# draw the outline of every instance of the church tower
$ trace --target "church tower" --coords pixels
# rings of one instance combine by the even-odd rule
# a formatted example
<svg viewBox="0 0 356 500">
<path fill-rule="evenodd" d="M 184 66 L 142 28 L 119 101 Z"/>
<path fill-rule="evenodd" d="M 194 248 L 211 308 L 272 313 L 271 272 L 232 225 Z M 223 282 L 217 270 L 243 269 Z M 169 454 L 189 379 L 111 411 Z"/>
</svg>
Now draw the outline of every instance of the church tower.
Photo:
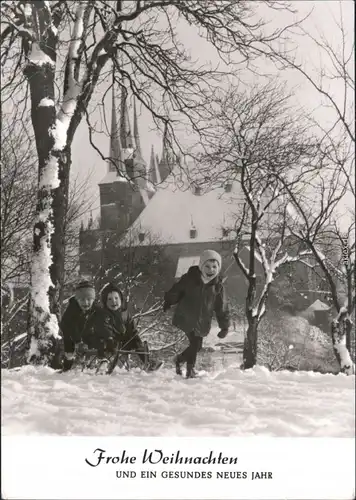
<svg viewBox="0 0 356 500">
<path fill-rule="evenodd" d="M 101 217 L 100 228 L 104 230 L 115 230 L 122 233 L 134 222 L 154 194 L 154 190 L 148 181 L 148 168 L 142 157 L 136 108 L 134 104 L 134 132 L 132 136 L 128 111 L 127 90 L 123 84 L 121 88 L 120 111 L 118 121 L 117 93 L 115 81 L 113 77 L 110 141 L 108 168 L 107 173 L 99 184 Z"/>
</svg>

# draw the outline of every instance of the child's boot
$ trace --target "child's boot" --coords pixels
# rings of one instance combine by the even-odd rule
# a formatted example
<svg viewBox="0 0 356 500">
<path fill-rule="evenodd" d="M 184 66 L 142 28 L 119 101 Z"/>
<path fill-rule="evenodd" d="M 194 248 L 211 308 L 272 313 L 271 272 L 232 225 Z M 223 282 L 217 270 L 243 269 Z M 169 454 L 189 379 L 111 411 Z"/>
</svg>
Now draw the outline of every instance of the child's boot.
<svg viewBox="0 0 356 500">
<path fill-rule="evenodd" d="M 176 374 L 178 375 L 182 375 L 181 364 L 180 358 L 178 355 L 175 359 Z"/>
<path fill-rule="evenodd" d="M 187 367 L 186 378 L 196 378 L 196 373 L 194 369 L 194 365 L 188 364 L 187 363 Z"/>
</svg>

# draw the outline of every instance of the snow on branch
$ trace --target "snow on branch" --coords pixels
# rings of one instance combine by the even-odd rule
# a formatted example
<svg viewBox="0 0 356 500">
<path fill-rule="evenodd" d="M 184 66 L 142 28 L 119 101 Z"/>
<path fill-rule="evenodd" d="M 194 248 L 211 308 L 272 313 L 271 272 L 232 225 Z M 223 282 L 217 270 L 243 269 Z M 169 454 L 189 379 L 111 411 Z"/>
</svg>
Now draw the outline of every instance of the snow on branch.
<svg viewBox="0 0 356 500">
<path fill-rule="evenodd" d="M 243 272 L 246 278 L 248 278 L 249 274 L 249 270 L 248 269 L 245 265 L 240 258 L 238 254 L 238 247 L 236 246 L 233 253 L 235 259 L 237 263 Z"/>
<path fill-rule="evenodd" d="M 42 98 L 38 105 L 40 107 L 49 107 L 54 106 L 54 100 L 47 97 L 44 98 Z"/>
<path fill-rule="evenodd" d="M 68 85 L 70 89 L 75 83 L 75 68 L 78 56 L 78 52 L 82 41 L 82 37 L 84 32 L 84 13 L 87 6 L 87 2 L 82 1 L 78 4 L 75 16 L 75 22 L 73 30 L 72 37 L 69 48 L 68 57 L 68 67 L 69 71 L 68 78 Z"/>
<path fill-rule="evenodd" d="M 54 68 L 55 66 L 55 62 L 40 48 L 39 43 L 34 41 L 32 44 L 30 52 L 28 56 L 29 63 L 36 66 L 41 66 L 48 65 Z"/>
<path fill-rule="evenodd" d="M 60 181 L 58 175 L 58 159 L 54 156 L 50 155 L 45 167 L 40 177 L 39 186 L 41 188 L 45 188 L 53 190 L 59 187 Z"/>
</svg>

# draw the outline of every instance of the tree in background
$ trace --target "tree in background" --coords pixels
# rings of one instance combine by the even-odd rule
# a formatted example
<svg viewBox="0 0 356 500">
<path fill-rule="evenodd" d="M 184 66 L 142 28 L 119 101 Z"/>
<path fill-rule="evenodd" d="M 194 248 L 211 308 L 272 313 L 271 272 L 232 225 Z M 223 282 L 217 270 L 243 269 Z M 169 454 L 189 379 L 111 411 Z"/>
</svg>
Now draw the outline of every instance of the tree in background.
<svg viewBox="0 0 356 500">
<path fill-rule="evenodd" d="M 243 368 L 252 368 L 257 362 L 258 328 L 266 310 L 267 301 L 274 279 L 283 267 L 291 263 L 302 263 L 304 267 L 310 265 L 306 259 L 312 253 L 309 249 L 295 243 L 287 229 L 285 199 L 287 192 L 276 174 L 286 179 L 286 183 L 292 186 L 299 180 L 300 171 L 308 170 L 308 161 L 315 151 L 315 139 L 295 109 L 291 106 L 290 97 L 281 85 L 269 83 L 263 86 L 255 86 L 242 92 L 233 87 L 215 99 L 206 121 L 212 125 L 205 127 L 204 153 L 201 163 L 206 163 L 212 183 L 216 182 L 215 178 L 240 182 L 241 191 L 232 202 L 236 208 L 236 220 L 230 228 L 236 236 L 236 245 L 234 257 L 247 282 L 247 290 L 245 312 L 248 325 L 243 352 Z"/>
<path fill-rule="evenodd" d="M 93 172 L 90 172 L 81 182 L 78 177 L 70 181 L 70 186 L 68 200 L 68 208 L 65 217 L 64 231 L 65 239 L 64 285 L 65 289 L 78 280 L 79 272 L 79 245 L 80 229 L 83 223 L 83 218 L 90 214 L 96 205 L 96 200 L 89 196 L 90 179 Z"/>
<path fill-rule="evenodd" d="M 314 176 L 312 191 L 306 179 L 302 179 L 298 187 L 285 186 L 290 200 L 288 208 L 288 229 L 291 234 L 312 253 L 313 259 L 324 276 L 326 285 L 330 293 L 331 300 L 336 314 L 332 322 L 331 330 L 335 354 L 343 372 L 350 374 L 354 371 L 354 365 L 350 356 L 352 325 L 352 318 L 355 308 L 355 229 L 354 224 L 349 226 L 346 231 L 341 229 L 339 215 L 337 209 L 345 195 L 347 185 L 342 170 L 333 170 L 329 172 L 322 171 Z"/>
<path fill-rule="evenodd" d="M 1 250 L 1 282 L 28 285 L 29 279 L 32 228 L 34 219 L 36 186 L 36 154 L 29 120 L 17 114 L 8 115 L 3 112 L 2 116 L 1 137 L 1 234 L 0 238 Z"/>
<path fill-rule="evenodd" d="M 30 349 L 29 360 L 35 363 L 45 363 L 49 360 L 51 348 L 58 336 L 58 320 L 64 276 L 65 216 L 68 204 L 69 179 L 73 138 L 84 115 L 90 121 L 90 105 L 98 85 L 106 79 L 108 62 L 115 66 L 118 74 L 125 78 L 132 93 L 145 108 L 149 110 L 156 121 L 163 123 L 173 137 L 174 120 L 181 116 L 195 129 L 195 118 L 212 84 L 219 84 L 220 73 L 193 62 L 174 25 L 179 21 L 194 27 L 211 45 L 225 62 L 231 62 L 233 57 L 251 64 L 254 57 L 268 53 L 269 44 L 283 38 L 287 30 L 286 26 L 268 33 L 268 22 L 264 22 L 255 11 L 259 3 L 237 2 L 233 0 L 207 2 L 203 0 L 193 2 L 189 0 L 83 1 L 4 1 L 1 5 L 2 21 L 1 54 L 1 66 L 13 69 L 4 85 L 22 90 L 22 97 L 26 92 L 22 78 L 25 77 L 30 92 L 31 114 L 37 153 L 39 179 L 36 212 L 33 231 L 33 249 L 31 265 L 31 290 L 29 328 Z M 270 1 L 263 3 L 271 13 L 288 9 L 287 3 Z M 19 103 L 12 92 L 14 102 Z"/>
<path fill-rule="evenodd" d="M 328 170 L 316 170 L 313 179 L 305 177 L 298 186 L 288 189 L 288 196 L 291 203 L 288 227 L 295 237 L 313 253 L 330 295 L 335 314 L 331 327 L 335 354 L 343 372 L 351 374 L 354 370 L 353 362 L 350 356 L 352 327 L 352 317 L 355 311 L 355 142 L 354 118 L 355 114 L 354 47 L 354 36 L 346 31 L 343 3 L 339 1 L 339 16 L 334 19 L 333 40 L 321 33 L 316 37 L 300 27 L 303 38 L 309 40 L 311 49 L 318 49 L 320 56 L 320 67 L 312 67 L 307 62 L 299 61 L 294 53 L 284 54 L 278 53 L 277 58 L 283 69 L 291 69 L 301 75 L 321 100 L 323 112 L 328 111 L 322 118 L 317 107 L 308 117 L 314 128 L 318 133 L 320 145 L 315 165 L 328 163 Z"/>
</svg>

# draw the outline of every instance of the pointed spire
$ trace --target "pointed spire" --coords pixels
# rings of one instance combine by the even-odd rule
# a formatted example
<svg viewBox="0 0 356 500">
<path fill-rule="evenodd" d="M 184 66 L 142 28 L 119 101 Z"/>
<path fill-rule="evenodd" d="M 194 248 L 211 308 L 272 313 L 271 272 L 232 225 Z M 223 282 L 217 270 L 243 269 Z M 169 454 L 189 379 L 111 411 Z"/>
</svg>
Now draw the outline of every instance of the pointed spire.
<svg viewBox="0 0 356 500">
<path fill-rule="evenodd" d="M 165 124 L 164 129 L 162 143 L 162 151 L 161 162 L 166 162 L 168 161 L 168 157 L 167 138 L 167 124 Z"/>
<path fill-rule="evenodd" d="M 156 186 L 161 183 L 161 179 L 160 172 L 157 160 L 158 156 L 158 155 L 155 154 L 154 150 L 154 146 L 152 145 L 151 149 L 151 153 L 149 169 L 149 181 L 154 185 L 152 186 Z"/>
<path fill-rule="evenodd" d="M 120 135 L 121 143 L 123 150 L 132 149 L 134 148 L 132 135 L 131 134 L 130 124 L 129 119 L 127 101 L 127 90 L 123 83 L 121 94 L 121 116 L 120 131 Z"/>
<path fill-rule="evenodd" d="M 171 172 L 172 168 L 172 161 L 171 156 L 169 153 L 170 147 L 167 138 L 168 133 L 168 129 L 167 124 L 165 124 L 162 143 L 162 156 L 161 160 L 159 164 L 159 169 L 160 173 L 161 181 L 164 181 L 168 176 Z"/>
<path fill-rule="evenodd" d="M 124 169 L 123 155 L 120 138 L 119 129 L 117 118 L 116 97 L 115 84 L 114 75 L 113 73 L 112 96 L 112 106 L 111 127 L 110 148 L 109 155 L 112 160 L 113 161 L 109 161 L 109 172 L 117 172 L 118 170 L 123 173 Z"/>
<path fill-rule="evenodd" d="M 149 168 L 149 179 L 152 184 L 155 185 L 157 184 L 156 163 L 155 158 L 154 147 L 152 144 L 151 151 L 150 161 Z"/>
<path fill-rule="evenodd" d="M 88 227 L 89 231 L 91 229 L 93 229 L 93 215 L 92 211 L 90 211 L 90 215 L 88 223 Z"/>
<path fill-rule="evenodd" d="M 142 156 L 141 146 L 140 141 L 138 125 L 137 111 L 136 108 L 136 99 L 134 99 L 134 125 L 133 123 L 134 131 L 134 136 L 136 148 L 136 153 L 141 156 Z"/>
</svg>

